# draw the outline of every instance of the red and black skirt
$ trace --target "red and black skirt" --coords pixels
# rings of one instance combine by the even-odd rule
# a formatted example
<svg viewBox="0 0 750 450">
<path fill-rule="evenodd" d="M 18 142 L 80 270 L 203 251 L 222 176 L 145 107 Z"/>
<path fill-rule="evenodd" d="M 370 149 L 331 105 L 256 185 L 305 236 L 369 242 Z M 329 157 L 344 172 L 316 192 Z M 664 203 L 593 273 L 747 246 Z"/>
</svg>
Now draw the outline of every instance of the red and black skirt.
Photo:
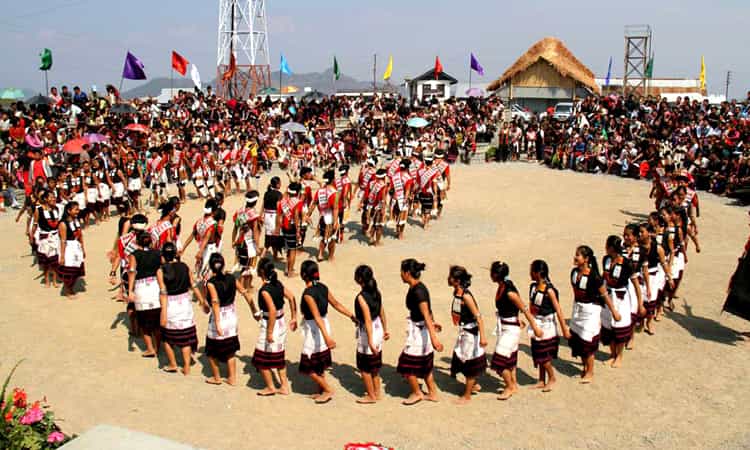
<svg viewBox="0 0 750 450">
<path fill-rule="evenodd" d="M 570 347 L 572 351 L 572 357 L 578 357 L 585 358 L 594 354 L 597 350 L 599 345 L 600 337 L 599 335 L 594 336 L 591 341 L 586 341 L 573 331 L 571 331 L 571 337 L 568 341 Z"/>
<path fill-rule="evenodd" d="M 378 352 L 377 354 L 370 355 L 358 352 L 356 354 L 356 365 L 358 370 L 363 373 L 368 373 L 373 375 L 377 375 L 382 367 L 382 352 Z"/>
<path fill-rule="evenodd" d="M 537 367 L 558 358 L 559 344 L 559 337 L 556 336 L 552 338 L 541 340 L 531 339 L 531 350 L 534 367 Z"/>
<path fill-rule="evenodd" d="M 198 341 L 196 327 L 194 325 L 188 328 L 180 330 L 173 329 L 169 329 L 162 327 L 161 330 L 162 337 L 165 342 L 175 347 L 183 348 L 184 347 L 190 347 L 193 351 L 197 351 Z"/>
<path fill-rule="evenodd" d="M 421 356 L 410 355 L 402 352 L 399 358 L 397 368 L 398 373 L 404 376 L 415 376 L 419 378 L 427 378 L 432 373 L 434 366 L 434 352 Z"/>
<path fill-rule="evenodd" d="M 257 370 L 282 369 L 286 367 L 285 355 L 285 351 L 283 350 L 279 352 L 267 352 L 256 348 L 251 361 L 253 365 Z"/>
<path fill-rule="evenodd" d="M 145 334 L 151 334 L 161 329 L 160 328 L 161 308 L 157 308 L 145 310 L 137 310 L 136 315 L 138 324 L 141 330 Z"/>
<path fill-rule="evenodd" d="M 235 336 L 222 339 L 213 339 L 209 337 L 206 338 L 205 353 L 208 357 L 213 358 L 221 362 L 226 362 L 236 354 L 236 352 L 240 350 L 240 343 L 237 336 Z"/>
<path fill-rule="evenodd" d="M 332 366 L 332 358 L 330 348 L 323 351 L 315 353 L 313 353 L 309 356 L 302 353 L 299 366 L 299 372 L 308 375 L 314 373 L 318 375 L 322 375 L 326 369 Z"/>
</svg>

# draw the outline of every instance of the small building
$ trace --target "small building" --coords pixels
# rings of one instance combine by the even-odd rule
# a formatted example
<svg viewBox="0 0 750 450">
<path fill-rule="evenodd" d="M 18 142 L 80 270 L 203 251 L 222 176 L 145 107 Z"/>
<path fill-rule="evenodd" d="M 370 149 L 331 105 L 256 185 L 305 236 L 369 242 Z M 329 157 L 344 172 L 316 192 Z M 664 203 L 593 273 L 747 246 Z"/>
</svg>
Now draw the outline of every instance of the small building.
<svg viewBox="0 0 750 450">
<path fill-rule="evenodd" d="M 436 78 L 434 68 L 413 79 L 406 80 L 407 93 L 410 101 L 413 101 L 415 98 L 419 100 L 436 98 L 438 100 L 443 101 L 451 98 L 451 86 L 458 83 L 457 79 L 444 72 L 440 72 Z"/>
<path fill-rule="evenodd" d="M 580 62 L 558 38 L 546 37 L 532 46 L 496 80 L 489 85 L 488 89 L 501 98 L 506 99 L 537 112 L 541 112 L 557 103 L 600 93 L 600 87 L 596 84 L 593 72 Z"/>
</svg>

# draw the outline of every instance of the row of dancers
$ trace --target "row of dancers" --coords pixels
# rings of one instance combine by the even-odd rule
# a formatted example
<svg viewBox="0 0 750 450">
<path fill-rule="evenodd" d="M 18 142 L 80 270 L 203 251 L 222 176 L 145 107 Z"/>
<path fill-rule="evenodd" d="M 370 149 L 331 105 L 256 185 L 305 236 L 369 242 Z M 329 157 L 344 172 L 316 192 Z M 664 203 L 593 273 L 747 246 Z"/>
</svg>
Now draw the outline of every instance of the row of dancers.
<svg viewBox="0 0 750 450">
<path fill-rule="evenodd" d="M 333 309 L 353 322 L 356 328 L 357 363 L 367 394 L 357 401 L 368 404 L 382 399 L 380 374 L 384 344 L 390 337 L 384 302 L 371 268 L 363 264 L 354 270 L 354 281 L 360 286 L 351 310 L 322 282 L 318 262 L 308 259 L 301 264 L 300 276 L 306 286 L 299 299 L 279 280 L 273 261 L 264 256 L 256 267 L 261 283 L 255 301 L 244 284 L 227 271 L 223 256 L 215 251 L 208 258 L 209 275 L 203 290 L 186 264 L 178 260 L 177 246 L 169 241 L 159 250 L 152 247 L 152 234 L 146 231 L 145 215 L 131 220 L 136 235 L 133 250 L 128 256 L 128 297 L 133 303 L 146 346 L 143 357 L 155 357 L 163 342 L 169 363 L 163 370 L 188 374 L 198 344 L 190 292 L 209 316 L 204 348 L 213 374 L 205 382 L 221 385 L 220 365 L 227 365 L 226 384 L 237 383 L 236 354 L 239 350 L 237 296 L 242 294 L 260 327 L 252 361 L 267 385 L 258 395 L 290 394 L 285 353 L 287 334 L 301 328 L 303 345 L 298 369 L 316 383 L 319 392 L 312 397 L 319 403 L 329 402 L 335 392 L 326 378 L 326 371 L 332 364 L 332 350 L 338 346 L 331 333 L 329 310 Z M 570 278 L 574 305 L 568 322 L 560 305 L 560 292 L 551 279 L 547 263 L 541 259 L 531 262 L 527 304 L 510 276 L 510 266 L 497 260 L 490 265 L 490 279 L 496 284 L 494 329 L 497 339 L 490 361 L 485 351 L 489 338 L 479 302 L 471 293 L 472 276 L 464 267 L 450 266 L 447 281 L 452 292 L 451 317 L 458 330 L 451 363 L 451 376 L 464 375 L 466 387 L 457 402 L 466 403 L 481 388 L 477 381 L 489 367 L 500 375 L 505 385 L 498 398 L 505 401 L 519 391 L 516 375 L 519 342 L 524 329 L 530 334 L 532 359 L 539 372 L 537 388 L 551 392 L 557 380 L 553 362 L 558 356 L 560 337 L 566 338 L 574 356 L 582 358 L 581 384 L 594 381 L 594 356 L 601 344 L 609 348 L 612 368 L 621 366 L 625 348 L 633 348 L 634 329 L 645 320 L 646 331 L 653 335 L 658 308 L 672 297 L 683 272 L 684 249 L 678 213 L 666 205 L 659 214 L 650 216 L 650 223 L 626 225 L 622 236 L 609 236 L 600 266 L 592 248 L 582 245 L 575 250 Z M 396 369 L 408 381 L 412 393 L 402 402 L 410 406 L 423 400 L 438 401 L 438 393 L 434 378 L 434 353 L 444 349 L 439 335 L 444 329 L 434 318 L 430 292 L 420 278 L 426 265 L 410 258 L 400 264 L 401 281 L 408 286 L 405 302 L 408 311 L 407 336 Z M 176 351 L 182 354 L 182 367 L 177 367 Z M 418 380 L 423 379 L 428 392 L 423 394 Z"/>
</svg>

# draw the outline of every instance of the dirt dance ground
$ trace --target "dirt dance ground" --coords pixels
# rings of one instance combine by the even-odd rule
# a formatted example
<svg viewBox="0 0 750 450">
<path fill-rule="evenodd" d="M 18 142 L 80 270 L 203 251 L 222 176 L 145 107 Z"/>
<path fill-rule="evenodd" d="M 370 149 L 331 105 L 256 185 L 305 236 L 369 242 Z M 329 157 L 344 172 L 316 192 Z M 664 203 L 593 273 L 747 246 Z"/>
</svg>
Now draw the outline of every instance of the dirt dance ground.
<svg viewBox="0 0 750 450">
<path fill-rule="evenodd" d="M 401 449 L 462 448 L 736 448 L 750 446 L 750 391 L 745 373 L 750 365 L 750 348 L 741 333 L 750 330 L 750 324 L 720 312 L 726 285 L 748 233 L 746 208 L 728 206 L 725 200 L 701 194 L 700 236 L 704 253 L 691 254 L 677 310 L 656 326 L 656 336 L 637 335 L 635 350 L 627 352 L 622 369 L 612 369 L 603 363 L 606 353 L 598 353 L 594 384 L 581 386 L 576 380 L 580 367 L 565 344 L 555 365 L 560 375 L 556 390 L 549 394 L 527 388 L 536 380 L 527 337 L 522 338 L 518 376 L 523 389 L 508 402 L 498 402 L 495 393 L 502 384 L 493 372 L 479 380 L 484 389 L 468 406 L 458 407 L 451 403 L 463 386 L 449 377 L 450 353 L 456 334 L 449 317 L 451 293 L 445 282 L 449 264 L 465 264 L 476 277 L 472 289 L 486 317 L 493 317 L 493 289 L 487 269 L 495 258 L 509 261 L 513 281 L 527 287 L 529 261 L 542 257 L 550 263 L 552 280 L 561 288 L 563 308 L 569 313 L 572 297 L 567 279 L 576 245 L 587 243 L 601 257 L 606 236 L 621 233 L 623 225 L 650 212 L 649 183 L 616 178 L 554 171 L 521 163 L 513 165 L 482 165 L 454 168 L 454 186 L 443 218 L 427 232 L 412 224 L 401 243 L 388 236 L 381 248 L 368 247 L 349 232 L 335 264 L 322 263 L 321 275 L 336 297 L 351 307 L 356 290 L 352 271 L 358 263 L 371 263 L 382 290 L 392 339 L 385 344 L 383 374 L 386 396 L 380 404 L 359 406 L 353 400 L 364 391 L 355 369 L 354 329 L 348 320 L 332 312 L 333 335 L 338 344 L 330 377 L 337 392 L 331 404 L 316 405 L 303 394 L 313 393 L 313 383 L 296 372 L 302 340 L 299 332 L 290 334 L 287 351 L 294 394 L 288 397 L 260 398 L 255 394 L 263 382 L 249 363 L 258 329 L 243 301 L 240 306 L 239 386 L 209 386 L 202 381 L 208 365 L 203 357 L 189 377 L 160 372 L 155 361 L 140 358 L 139 342 L 128 341 L 123 304 L 114 302 L 106 279 L 109 267 L 105 254 L 115 235 L 116 220 L 86 231 L 86 291 L 70 302 L 41 286 L 19 226 L 6 214 L 0 220 L 3 250 L 0 271 L 4 306 L 0 321 L 0 372 L 5 373 L 15 361 L 24 358 L 12 384 L 25 386 L 33 398 L 46 396 L 66 432 L 80 433 L 99 423 L 123 426 L 210 449 L 255 448 L 340 449 L 348 442 L 373 441 Z M 406 287 L 398 276 L 399 260 L 414 256 L 428 265 L 423 279 L 430 290 L 437 320 L 446 326 L 440 336 L 447 350 L 436 356 L 436 378 L 442 394 L 439 404 L 400 405 L 409 390 L 394 368 L 404 339 Z M 201 202 L 191 201 L 180 211 L 187 229 L 199 214 Z M 203 342 L 208 318 L 196 309 L 199 337 Z M 242 200 L 233 195 L 224 207 L 231 215 Z M 297 296 L 303 291 L 300 279 L 287 281 Z M 196 247 L 186 252 L 191 260 Z"/>
</svg>

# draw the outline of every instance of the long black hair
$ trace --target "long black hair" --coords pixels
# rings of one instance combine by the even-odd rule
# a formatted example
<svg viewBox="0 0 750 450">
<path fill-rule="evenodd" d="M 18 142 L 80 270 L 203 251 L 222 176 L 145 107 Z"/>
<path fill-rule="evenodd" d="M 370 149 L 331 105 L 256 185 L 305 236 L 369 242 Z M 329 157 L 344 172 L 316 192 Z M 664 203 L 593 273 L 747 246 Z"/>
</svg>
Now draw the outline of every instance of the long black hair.
<svg viewBox="0 0 750 450">
<path fill-rule="evenodd" d="M 491 265 L 490 269 L 491 277 L 495 282 L 504 282 L 508 278 L 509 274 L 509 267 L 507 263 L 499 261 L 494 261 Z"/>
<path fill-rule="evenodd" d="M 264 257 L 259 261 L 257 266 L 258 270 L 258 275 L 267 280 L 270 285 L 278 286 L 282 285 L 278 279 L 278 275 L 276 271 L 273 263 L 270 258 Z"/>
<path fill-rule="evenodd" d="M 74 219 L 75 219 L 75 217 L 71 217 L 71 211 L 73 208 L 79 206 L 77 202 L 71 201 L 73 202 L 68 202 L 65 206 L 62 220 L 64 221 L 68 221 Z"/>
<path fill-rule="evenodd" d="M 410 274 L 414 279 L 419 279 L 423 270 L 425 270 L 426 266 L 424 263 L 419 263 L 416 259 L 412 258 L 408 258 L 401 262 L 401 272 Z"/>
<path fill-rule="evenodd" d="M 472 276 L 467 270 L 467 269 L 461 266 L 451 266 L 449 269 L 449 277 L 454 280 L 458 282 L 462 289 L 466 289 L 470 287 L 471 283 Z"/>
<path fill-rule="evenodd" d="M 545 282 L 549 282 L 549 268 L 547 263 L 543 260 L 537 259 L 531 263 L 530 271 L 533 273 L 537 273 Z"/>
<path fill-rule="evenodd" d="M 622 240 L 619 236 L 611 235 L 607 239 L 606 244 L 605 244 L 607 249 L 611 249 L 618 254 L 622 253 L 623 248 L 622 244 Z"/>
<path fill-rule="evenodd" d="M 582 245 L 577 248 L 576 252 L 588 260 L 588 263 L 591 270 L 591 274 L 596 277 L 600 277 L 600 273 L 597 261 L 594 252 L 590 247 L 585 245 Z"/>
<path fill-rule="evenodd" d="M 359 265 L 355 270 L 354 277 L 356 282 L 362 285 L 362 291 L 371 295 L 376 302 L 381 302 L 382 297 L 377 285 L 372 268 L 367 265 Z"/>
<path fill-rule="evenodd" d="M 305 260 L 301 265 L 300 271 L 301 277 L 305 282 L 312 282 L 313 284 L 319 281 L 320 277 L 318 263 L 312 260 Z"/>
</svg>

